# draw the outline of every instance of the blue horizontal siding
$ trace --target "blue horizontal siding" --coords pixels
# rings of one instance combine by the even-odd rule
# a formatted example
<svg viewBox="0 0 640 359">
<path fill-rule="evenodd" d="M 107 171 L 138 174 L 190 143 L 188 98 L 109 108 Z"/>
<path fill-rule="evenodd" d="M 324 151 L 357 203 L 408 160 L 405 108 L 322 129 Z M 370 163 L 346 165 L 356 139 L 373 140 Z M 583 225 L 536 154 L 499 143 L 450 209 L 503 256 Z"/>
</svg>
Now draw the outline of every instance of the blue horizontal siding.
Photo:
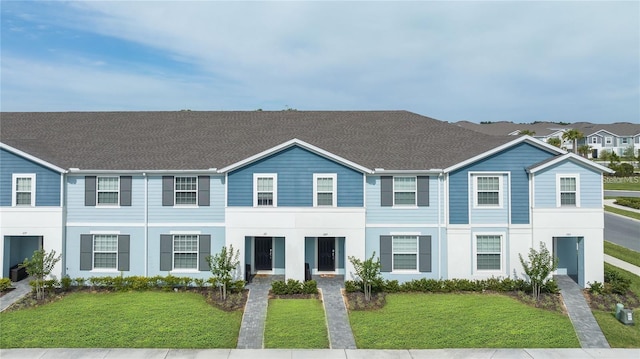
<svg viewBox="0 0 640 359">
<path fill-rule="evenodd" d="M 504 187 L 502 193 L 502 197 L 500 200 L 502 204 L 502 208 L 496 208 L 486 207 L 482 208 L 474 206 L 476 200 L 475 194 L 471 189 L 470 191 L 471 201 L 470 199 L 471 206 L 470 213 L 471 223 L 476 224 L 485 224 L 508 223 L 508 220 L 510 204 L 508 200 L 509 196 L 509 178 L 505 173 L 499 177 L 502 177 L 502 182 Z M 470 181 L 474 181 L 472 177 Z"/>
<path fill-rule="evenodd" d="M 278 177 L 277 200 L 277 205 L 284 207 L 313 207 L 313 173 L 337 173 L 337 207 L 363 207 L 363 175 L 359 172 L 297 146 L 293 146 L 251 164 L 229 173 L 228 178 L 228 206 L 243 206 L 248 207 L 253 206 L 253 173 L 277 173 Z"/>
<path fill-rule="evenodd" d="M 521 143 L 512 147 L 452 172 L 449 176 L 449 223 L 454 224 L 469 224 L 469 185 L 468 171 L 486 171 L 509 172 L 511 176 L 510 188 L 505 188 L 505 191 L 510 191 L 511 197 L 511 224 L 529 224 L 529 192 L 528 175 L 525 168 L 554 156 L 552 153 L 526 143 Z"/>
<path fill-rule="evenodd" d="M 601 173 L 569 160 L 566 160 L 542 171 L 535 174 L 535 208 L 555 208 L 557 205 L 557 189 L 556 174 L 578 174 L 580 179 L 580 206 L 584 208 L 602 208 L 602 182 Z"/>
<path fill-rule="evenodd" d="M 85 175 L 68 175 L 66 179 L 67 207 L 67 221 L 71 222 L 94 223 L 107 222 L 125 223 L 144 222 L 144 184 L 145 178 L 142 176 L 132 176 L 131 202 L 131 206 L 112 207 L 106 206 L 85 206 Z"/>
<path fill-rule="evenodd" d="M 60 196 L 61 188 L 61 182 L 60 178 L 61 174 L 55 171 L 6 150 L 0 148 L 0 206 L 12 206 L 12 176 L 14 173 L 29 174 L 36 174 L 36 195 L 35 202 L 36 206 L 61 206 Z"/>
<path fill-rule="evenodd" d="M 366 180 L 366 201 L 367 205 L 366 212 L 366 224 L 373 224 L 434 224 L 438 224 L 438 178 L 434 176 L 429 177 L 429 206 L 405 208 L 399 207 L 381 207 L 381 180 L 380 176 L 368 176 Z"/>
<path fill-rule="evenodd" d="M 210 205 L 197 207 L 162 206 L 162 176 L 149 176 L 149 182 L 148 186 L 149 196 L 149 205 L 148 214 L 150 223 L 166 223 L 187 222 L 191 223 L 198 222 L 214 222 L 219 223 L 224 222 L 225 215 L 224 210 L 225 209 L 224 202 L 225 180 L 224 176 L 210 176 Z"/>
</svg>

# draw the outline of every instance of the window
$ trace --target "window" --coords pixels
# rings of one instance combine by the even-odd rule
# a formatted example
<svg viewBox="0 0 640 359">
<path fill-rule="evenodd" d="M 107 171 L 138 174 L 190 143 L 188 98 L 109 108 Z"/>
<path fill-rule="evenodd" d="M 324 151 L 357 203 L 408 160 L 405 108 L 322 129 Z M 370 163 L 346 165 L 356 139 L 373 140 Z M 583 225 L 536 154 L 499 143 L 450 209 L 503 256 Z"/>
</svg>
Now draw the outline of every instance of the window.
<svg viewBox="0 0 640 359">
<path fill-rule="evenodd" d="M 558 174 L 556 179 L 557 193 L 557 207 L 568 206 L 579 207 L 580 203 L 579 194 L 579 190 L 580 186 L 579 181 L 579 176 L 575 174 L 570 175 L 564 174 Z"/>
<path fill-rule="evenodd" d="M 605 140 L 605 144 L 610 145 L 611 145 L 613 140 L 612 137 L 606 137 Z"/>
<path fill-rule="evenodd" d="M 476 196 L 475 203 L 477 207 L 497 207 L 501 206 L 501 196 L 502 178 L 499 176 L 479 176 L 475 178 Z"/>
<path fill-rule="evenodd" d="M 394 201 L 394 205 L 407 205 L 416 206 L 416 177 L 394 177 L 393 180 Z"/>
<path fill-rule="evenodd" d="M 173 269 L 198 269 L 198 235 L 173 235 Z"/>
<path fill-rule="evenodd" d="M 13 179 L 12 183 L 13 189 L 13 206 L 35 206 L 35 174 L 13 174 Z"/>
<path fill-rule="evenodd" d="M 119 205 L 119 177 L 97 177 L 97 205 Z"/>
<path fill-rule="evenodd" d="M 622 144 L 628 144 L 628 138 L 622 138 Z"/>
<path fill-rule="evenodd" d="M 260 206 L 277 207 L 277 174 L 254 174 L 254 206 Z"/>
<path fill-rule="evenodd" d="M 336 200 L 337 174 L 314 174 L 314 206 L 321 206 L 336 207 Z"/>
<path fill-rule="evenodd" d="M 197 177 L 175 177 L 175 205 L 197 205 L 197 195 L 198 191 L 197 187 Z"/>
<path fill-rule="evenodd" d="M 501 235 L 478 235 L 476 238 L 476 270 L 480 271 L 489 270 L 495 271 L 497 270 L 501 270 Z"/>
<path fill-rule="evenodd" d="M 117 269 L 118 235 L 93 235 L 93 268 L 110 269 Z"/>
<path fill-rule="evenodd" d="M 393 236 L 392 238 L 393 270 L 417 270 L 418 246 L 418 236 Z"/>
<path fill-rule="evenodd" d="M 591 143 L 593 144 L 597 144 L 598 142 L 598 138 L 594 136 L 593 138 L 592 136 Z"/>
</svg>

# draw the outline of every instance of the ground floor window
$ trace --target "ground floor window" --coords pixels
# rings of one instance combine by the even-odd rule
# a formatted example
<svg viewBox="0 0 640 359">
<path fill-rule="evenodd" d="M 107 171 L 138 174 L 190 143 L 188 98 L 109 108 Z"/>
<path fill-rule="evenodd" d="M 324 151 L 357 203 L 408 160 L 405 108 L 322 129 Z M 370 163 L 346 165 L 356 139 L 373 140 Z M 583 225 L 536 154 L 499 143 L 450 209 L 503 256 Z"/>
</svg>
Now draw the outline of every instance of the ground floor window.
<svg viewBox="0 0 640 359">
<path fill-rule="evenodd" d="M 489 270 L 497 271 L 501 269 L 502 243 L 502 239 L 500 235 L 476 235 L 476 270 L 480 271 Z"/>
<path fill-rule="evenodd" d="M 93 235 L 93 268 L 110 269 L 117 269 L 118 235 Z"/>
<path fill-rule="evenodd" d="M 198 269 L 198 235 L 173 235 L 173 269 Z"/>
<path fill-rule="evenodd" d="M 418 236 L 408 236 L 404 235 L 402 236 L 393 236 L 392 239 L 393 263 L 393 270 L 417 270 L 418 260 L 417 262 L 418 254 Z"/>
</svg>

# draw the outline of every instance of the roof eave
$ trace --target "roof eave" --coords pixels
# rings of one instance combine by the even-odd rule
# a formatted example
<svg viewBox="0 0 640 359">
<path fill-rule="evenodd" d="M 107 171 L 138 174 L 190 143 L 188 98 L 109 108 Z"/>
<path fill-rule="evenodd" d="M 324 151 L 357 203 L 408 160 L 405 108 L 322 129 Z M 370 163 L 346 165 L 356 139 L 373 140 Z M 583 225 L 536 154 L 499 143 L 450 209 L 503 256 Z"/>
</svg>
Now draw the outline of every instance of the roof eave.
<svg viewBox="0 0 640 359">
<path fill-rule="evenodd" d="M 49 162 L 43 160 L 26 152 L 20 150 L 1 142 L 0 143 L 0 148 L 4 149 L 17 155 L 25 158 L 40 165 L 48 168 L 62 174 L 67 173 L 68 171 Z"/>
</svg>

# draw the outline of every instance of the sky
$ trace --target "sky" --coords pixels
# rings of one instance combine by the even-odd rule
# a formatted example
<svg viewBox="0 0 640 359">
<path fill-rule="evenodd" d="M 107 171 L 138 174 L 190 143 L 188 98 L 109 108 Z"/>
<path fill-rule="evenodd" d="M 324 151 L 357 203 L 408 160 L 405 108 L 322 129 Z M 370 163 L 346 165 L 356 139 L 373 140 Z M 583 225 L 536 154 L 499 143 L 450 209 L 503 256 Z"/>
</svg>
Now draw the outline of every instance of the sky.
<svg viewBox="0 0 640 359">
<path fill-rule="evenodd" d="M 1 111 L 63 111 L 284 110 L 406 110 L 445 121 L 509 121 L 525 123 L 536 121 L 613 123 L 618 122 L 640 123 L 640 2 L 526 1 L 301 2 L 128 1 L 46 2 L 1 0 L 0 103 Z"/>
</svg>

